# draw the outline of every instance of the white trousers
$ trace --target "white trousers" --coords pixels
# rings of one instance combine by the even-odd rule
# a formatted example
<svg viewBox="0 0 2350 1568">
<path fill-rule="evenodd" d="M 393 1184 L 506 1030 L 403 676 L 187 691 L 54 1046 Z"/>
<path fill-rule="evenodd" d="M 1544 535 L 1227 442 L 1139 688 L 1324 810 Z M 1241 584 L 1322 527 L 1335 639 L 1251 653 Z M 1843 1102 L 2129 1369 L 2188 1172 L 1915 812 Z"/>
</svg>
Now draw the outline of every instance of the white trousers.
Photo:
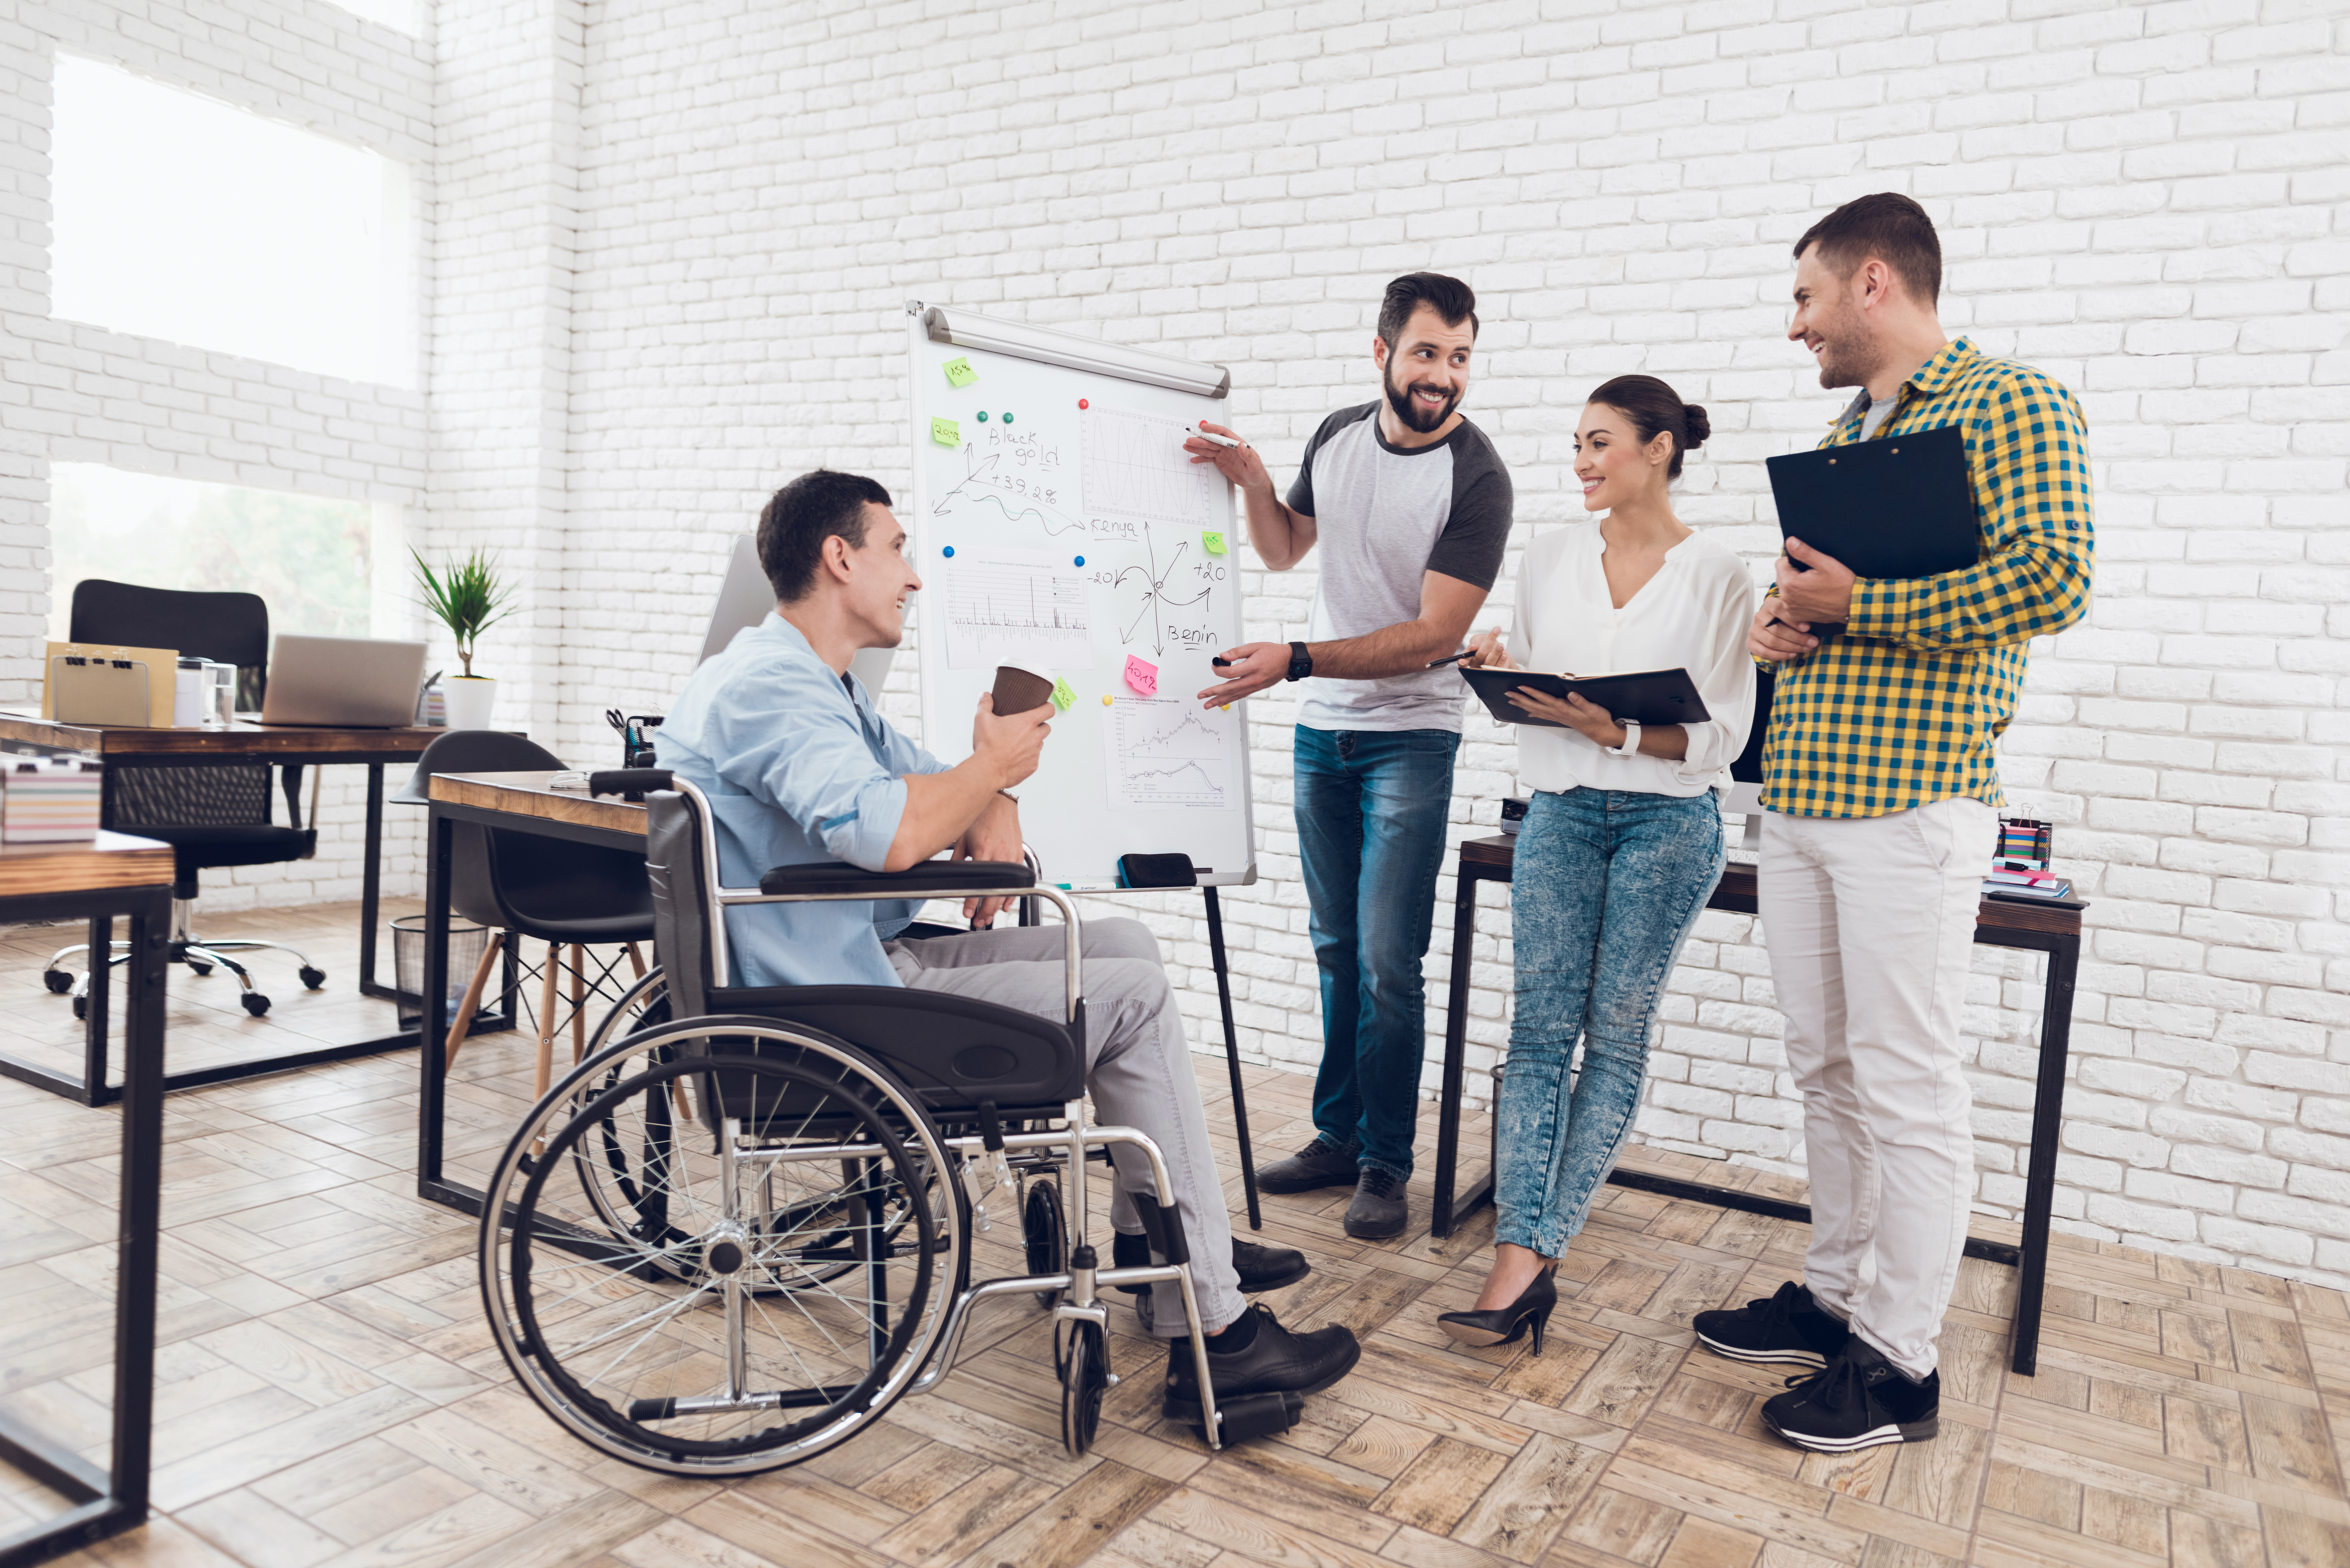
<svg viewBox="0 0 2350 1568">
<path fill-rule="evenodd" d="M 1804 1280 L 1815 1298 L 1904 1372 L 1920 1379 L 1936 1368 L 1936 1338 L 1956 1282 L 1974 1183 L 1970 1090 L 1961 1072 L 1960 1026 L 1981 880 L 1995 847 L 1996 813 L 1981 801 L 1955 797 L 1883 816 L 1837 819 L 1765 814 L 1759 871 L 1759 906 L 1779 1008 L 1787 1019 L 1786 1056 L 1802 1096 L 1813 1221 Z"/>
</svg>

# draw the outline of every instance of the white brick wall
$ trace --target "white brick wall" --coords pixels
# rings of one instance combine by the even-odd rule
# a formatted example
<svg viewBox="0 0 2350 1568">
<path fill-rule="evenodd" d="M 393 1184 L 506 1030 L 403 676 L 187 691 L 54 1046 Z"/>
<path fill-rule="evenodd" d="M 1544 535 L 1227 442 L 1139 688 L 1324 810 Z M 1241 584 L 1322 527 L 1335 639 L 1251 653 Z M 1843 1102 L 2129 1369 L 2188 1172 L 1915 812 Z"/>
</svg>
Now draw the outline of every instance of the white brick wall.
<svg viewBox="0 0 2350 1568">
<path fill-rule="evenodd" d="M 658 711 L 686 675 L 729 543 L 777 482 L 820 462 L 906 482 L 900 300 L 938 297 L 1232 365 L 1233 420 L 1285 468 L 1322 413 L 1370 394 L 1366 350 L 1379 286 L 1415 266 L 1456 271 L 1478 287 L 1486 325 L 1471 408 L 1514 468 L 1523 539 L 1575 516 L 1567 440 L 1586 390 L 1612 373 L 1649 370 L 1711 410 L 1717 438 L 1684 480 L 1682 514 L 1761 563 L 1774 542 L 1761 458 L 1810 443 L 1835 407 L 1782 338 L 1792 239 L 1835 202 L 1874 189 L 1915 193 L 1943 226 L 1948 324 L 2064 379 L 2086 408 L 2098 482 L 2099 593 L 2088 623 L 2036 648 L 2025 706 L 2004 747 L 2012 810 L 2057 820 L 2061 867 L 2093 898 L 2058 1211 L 2068 1229 L 2350 1284 L 2350 827 L 2345 827 L 2350 327 L 2350 26 L 2325 0 L 2144 5 L 2029 0 L 1929 5 L 1502 3 L 1465 6 L 1038 5 L 444 0 L 432 72 L 430 434 L 402 472 L 339 493 L 411 500 L 433 547 L 494 545 L 531 586 L 529 612 L 484 649 L 536 733 L 580 761 L 609 753 L 603 707 Z M 1643 1133 L 1670 1146 L 1799 1166 L 1766 959 L 1748 919 L 1709 914 L 1673 982 Z M 22 639 L 41 614 L 42 464 L 56 452 L 16 326 L 42 326 L 39 110 L 21 109 L 7 141 L 0 306 L 14 314 L 0 400 L 0 629 Z M 1269 696 L 1254 717 L 1263 883 L 1228 899 L 1243 1044 L 1253 1058 L 1310 1067 L 1320 1047 L 1288 800 L 1287 708 Z M 1967 1013 L 1984 1206 L 2011 1212 L 2020 1192 L 2042 961 L 1981 952 Z M 1507 1039 L 1506 902 L 1488 888 L 1470 1002 L 1480 1063 Z M 1477 722 L 1461 758 L 1456 830 L 1485 833 L 1514 781 L 1508 737 Z M 1215 1034 L 1197 906 L 1170 898 L 1150 917 L 1187 973 L 1199 1041 Z M 56 19 L 0 7 L 0 63 L 37 103 Z M 1253 575 L 1253 634 L 1290 635 L 1304 622 L 1312 574 Z M 328 88 L 268 77 L 259 35 L 203 56 L 215 74 L 321 105 Z M 347 18 L 337 34 L 407 55 L 383 69 L 413 82 L 416 46 Z M 1440 929 L 1430 970 L 1440 1008 L 1448 944 Z"/>
<path fill-rule="evenodd" d="M 426 495 L 426 395 L 420 389 L 348 381 L 50 317 L 48 145 L 54 58 L 60 52 L 108 63 L 376 151 L 411 165 L 419 201 L 429 197 L 434 121 L 431 56 L 423 39 L 362 20 L 324 0 L 235 0 L 235 4 L 48 4 L 0 0 L 0 702 L 36 702 L 51 595 L 71 589 L 50 582 L 47 509 L 51 462 L 88 462 L 143 472 L 412 506 Z M 324 776 L 321 851 L 312 861 L 209 874 L 204 902 L 214 909 L 359 896 L 364 774 L 331 768 Z M 419 866 L 414 825 L 398 810 L 388 818 L 387 868 L 397 888 L 413 885 Z M 156 234 L 154 265 L 171 265 L 172 235 Z"/>
</svg>

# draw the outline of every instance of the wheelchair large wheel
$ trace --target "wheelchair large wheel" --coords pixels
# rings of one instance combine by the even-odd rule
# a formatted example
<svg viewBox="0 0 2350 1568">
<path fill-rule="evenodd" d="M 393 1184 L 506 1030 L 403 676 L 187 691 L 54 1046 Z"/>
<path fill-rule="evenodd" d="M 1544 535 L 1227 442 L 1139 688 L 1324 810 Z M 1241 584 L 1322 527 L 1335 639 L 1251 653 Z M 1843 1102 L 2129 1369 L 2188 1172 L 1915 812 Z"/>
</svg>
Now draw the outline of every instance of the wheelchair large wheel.
<svg viewBox="0 0 2350 1568">
<path fill-rule="evenodd" d="M 823 1452 L 879 1418 L 914 1380 L 936 1347 L 968 1268 L 968 1220 L 947 1153 L 920 1105 L 884 1071 L 831 1036 L 754 1018 L 698 1019 L 642 1032 L 585 1061 L 542 1099 L 508 1146 L 488 1196 L 479 1249 L 483 1295 L 501 1352 L 528 1395 L 562 1426 L 598 1449 L 639 1466 L 680 1474 L 722 1476 L 778 1469 Z M 637 1215 L 661 1214 L 661 1225 L 613 1229 L 596 1193 L 600 1158 L 577 1155 L 615 1127 L 667 1128 L 631 1166 Z M 816 1232 L 847 1236 L 849 1267 L 811 1266 L 806 1242 Z M 677 1114 L 679 1085 L 687 1085 L 692 1116 Z M 701 1054 L 723 1033 L 724 1053 Z"/>
</svg>

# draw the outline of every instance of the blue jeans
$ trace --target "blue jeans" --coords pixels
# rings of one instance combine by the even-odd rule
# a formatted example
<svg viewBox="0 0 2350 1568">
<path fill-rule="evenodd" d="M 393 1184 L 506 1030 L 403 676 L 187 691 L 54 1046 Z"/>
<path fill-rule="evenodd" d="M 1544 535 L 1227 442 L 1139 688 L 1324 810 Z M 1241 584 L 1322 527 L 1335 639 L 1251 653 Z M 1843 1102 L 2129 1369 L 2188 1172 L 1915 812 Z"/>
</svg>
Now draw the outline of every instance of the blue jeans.
<svg viewBox="0 0 2350 1568">
<path fill-rule="evenodd" d="M 1580 788 L 1534 794 L 1515 846 L 1512 889 L 1516 1013 L 1497 1104 L 1496 1239 L 1555 1259 L 1583 1226 L 1592 1197 L 1614 1165 L 1637 1116 L 1659 997 L 1684 941 L 1721 874 L 1726 857 L 1717 794 L 1711 790 L 1693 797 Z M 1578 1039 L 1585 1044 L 1582 1066 L 1569 1085 L 1569 1067 Z"/>
<path fill-rule="evenodd" d="M 1358 1147 L 1361 1165 L 1380 1167 L 1401 1180 L 1410 1177 L 1425 1033 L 1425 986 L 1420 967 L 1430 939 L 1435 886 L 1443 854 L 1458 734 L 1443 731 L 1323 731 L 1300 725 L 1295 728 L 1294 803 L 1321 991 L 1325 1044 L 1312 1111 L 1320 1137 L 1339 1148 Z"/>
</svg>

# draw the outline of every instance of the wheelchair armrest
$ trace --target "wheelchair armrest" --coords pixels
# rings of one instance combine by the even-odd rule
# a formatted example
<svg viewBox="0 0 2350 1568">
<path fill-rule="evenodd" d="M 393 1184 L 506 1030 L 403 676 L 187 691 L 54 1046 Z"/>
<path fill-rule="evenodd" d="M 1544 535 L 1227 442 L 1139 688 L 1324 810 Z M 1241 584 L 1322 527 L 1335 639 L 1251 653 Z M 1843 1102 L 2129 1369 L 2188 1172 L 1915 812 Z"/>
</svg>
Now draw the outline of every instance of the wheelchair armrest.
<svg viewBox="0 0 2350 1568">
<path fill-rule="evenodd" d="M 1034 885 L 1035 877 L 1029 867 L 1016 863 L 972 861 L 932 861 L 898 872 L 870 872 L 836 862 L 772 867 L 760 877 L 759 891 L 769 896 L 865 894 L 877 898 L 945 897 L 962 893 L 1026 889 Z"/>
</svg>

